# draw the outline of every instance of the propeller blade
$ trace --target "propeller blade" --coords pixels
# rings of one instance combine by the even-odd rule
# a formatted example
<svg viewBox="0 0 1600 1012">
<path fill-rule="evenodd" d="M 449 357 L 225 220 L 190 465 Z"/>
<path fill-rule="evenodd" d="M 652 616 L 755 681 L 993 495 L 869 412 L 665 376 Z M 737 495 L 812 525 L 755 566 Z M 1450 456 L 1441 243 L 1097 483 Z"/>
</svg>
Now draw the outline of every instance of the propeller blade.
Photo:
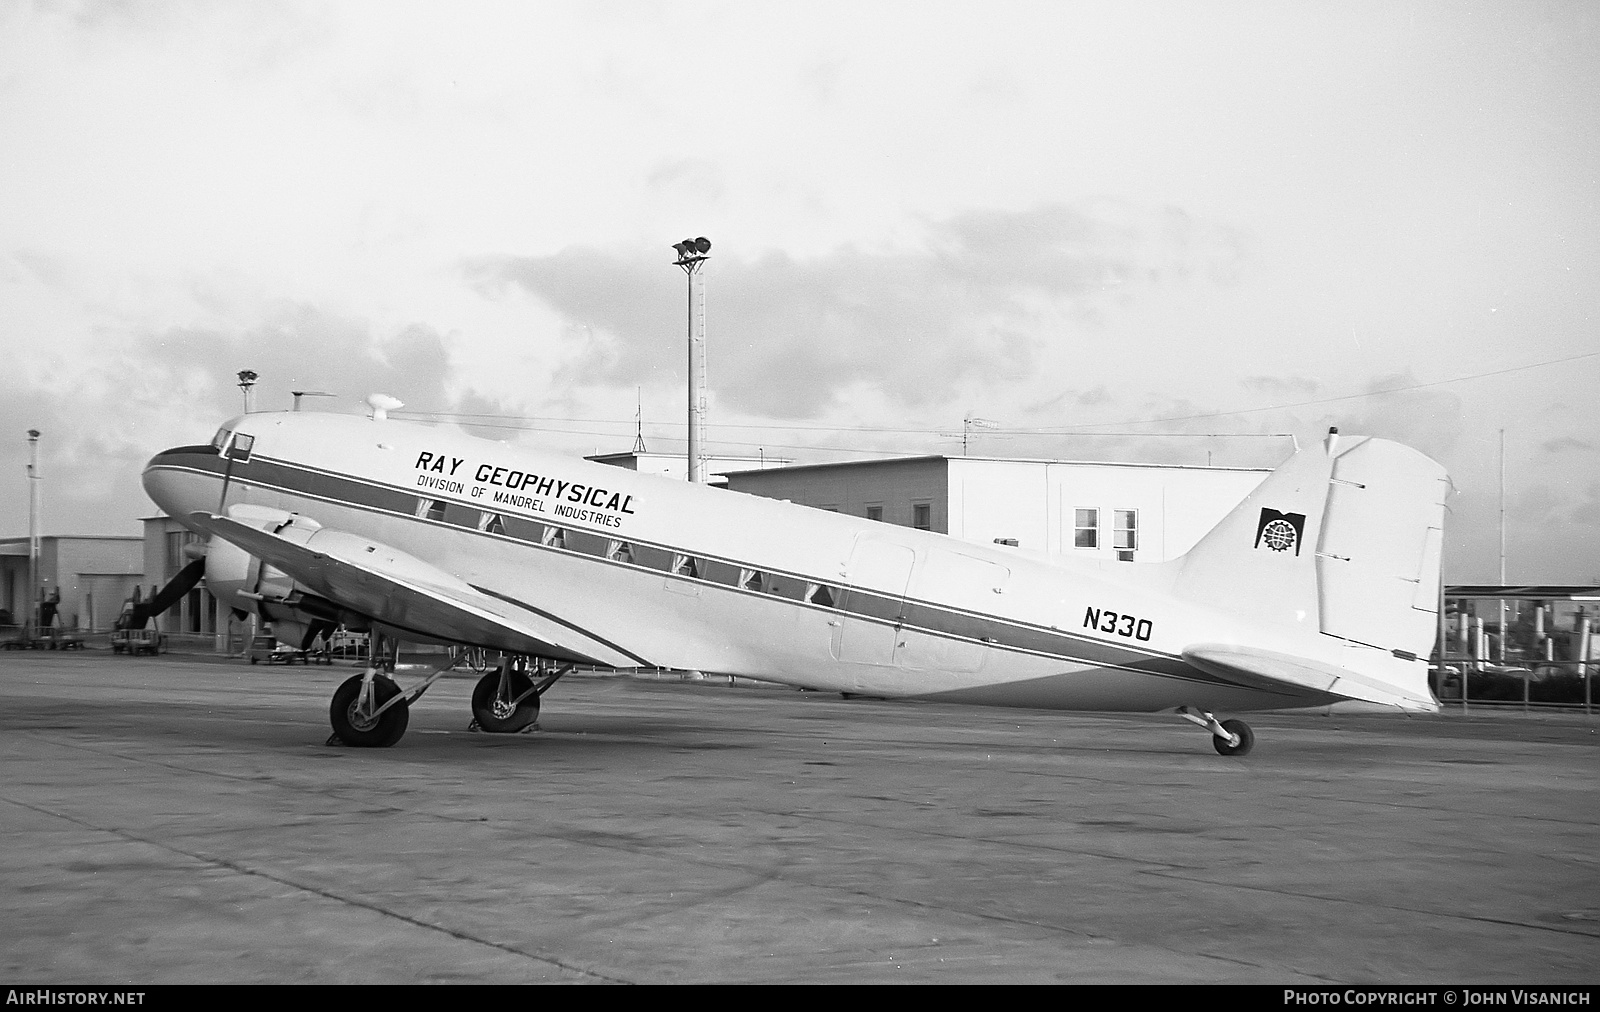
<svg viewBox="0 0 1600 1012">
<path fill-rule="evenodd" d="M 176 603 L 198 583 L 205 573 L 205 558 L 200 558 L 188 564 L 144 606 L 149 617 L 161 614 Z"/>
</svg>

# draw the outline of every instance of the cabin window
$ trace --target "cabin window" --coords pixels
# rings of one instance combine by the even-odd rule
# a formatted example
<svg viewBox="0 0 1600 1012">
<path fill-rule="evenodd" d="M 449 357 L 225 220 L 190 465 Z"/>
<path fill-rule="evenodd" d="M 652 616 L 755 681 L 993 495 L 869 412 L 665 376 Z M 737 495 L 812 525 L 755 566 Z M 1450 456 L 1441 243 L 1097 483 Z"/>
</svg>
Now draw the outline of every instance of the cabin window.
<svg viewBox="0 0 1600 1012">
<path fill-rule="evenodd" d="M 499 514 L 483 512 L 479 520 L 479 529 L 491 534 L 506 534 L 506 523 Z"/>
<path fill-rule="evenodd" d="M 614 540 L 607 543 L 606 558 L 625 563 L 634 563 L 633 549 L 628 543 Z"/>
<path fill-rule="evenodd" d="M 1138 510 L 1114 510 L 1113 547 L 1119 551 L 1119 559 L 1122 552 L 1128 552 L 1129 558 L 1122 561 L 1131 561 L 1131 553 L 1138 548 Z"/>
<path fill-rule="evenodd" d="M 440 521 L 445 520 L 445 504 L 442 500 L 428 499 L 419 499 L 416 515 L 429 520 Z"/>
<path fill-rule="evenodd" d="M 931 530 L 931 503 L 913 503 L 913 528 L 919 530 Z"/>
<path fill-rule="evenodd" d="M 564 549 L 566 545 L 566 537 L 564 529 L 546 525 L 541 536 L 541 543 L 547 546 Z"/>
<path fill-rule="evenodd" d="M 744 589 L 758 592 L 762 590 L 763 582 L 763 574 L 759 571 L 742 569 L 739 578 L 739 586 Z"/>
<path fill-rule="evenodd" d="M 665 572 L 671 572 L 674 556 L 671 552 L 656 547 L 632 544 L 633 563 L 656 571 Z"/>
<path fill-rule="evenodd" d="M 803 602 L 810 585 L 801 580 L 786 576 L 768 573 L 763 588 L 764 592 L 784 599 Z"/>
<path fill-rule="evenodd" d="M 808 602 L 823 607 L 834 607 L 835 595 L 828 586 L 817 584 L 808 584 L 804 598 Z"/>
<path fill-rule="evenodd" d="M 1099 509 L 1075 509 L 1074 547 L 1082 549 L 1095 549 L 1099 547 Z"/>
<path fill-rule="evenodd" d="M 542 543 L 543 525 L 528 520 L 513 516 L 502 516 L 503 534 L 523 542 Z"/>
<path fill-rule="evenodd" d="M 743 586 L 742 576 L 744 572 L 739 567 L 715 560 L 708 560 L 702 559 L 700 569 L 702 578 L 721 585 L 735 587 Z"/>
<path fill-rule="evenodd" d="M 671 571 L 677 575 L 693 578 L 699 578 L 701 569 L 699 562 L 695 558 L 677 553 L 673 558 Z"/>
<path fill-rule="evenodd" d="M 568 530 L 565 535 L 565 546 L 569 549 L 588 555 L 603 558 L 609 558 L 609 549 L 612 543 L 609 539 L 599 535 L 577 530 Z"/>
<path fill-rule="evenodd" d="M 874 521 L 883 522 L 883 507 L 880 503 L 879 505 L 867 505 L 865 514 L 867 519 Z"/>
</svg>

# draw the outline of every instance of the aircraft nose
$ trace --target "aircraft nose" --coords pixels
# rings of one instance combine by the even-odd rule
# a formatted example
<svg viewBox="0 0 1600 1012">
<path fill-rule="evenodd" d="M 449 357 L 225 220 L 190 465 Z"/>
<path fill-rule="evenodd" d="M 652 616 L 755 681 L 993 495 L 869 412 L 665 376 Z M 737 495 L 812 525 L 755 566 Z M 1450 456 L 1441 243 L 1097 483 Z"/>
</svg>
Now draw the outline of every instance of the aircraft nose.
<svg viewBox="0 0 1600 1012">
<path fill-rule="evenodd" d="M 142 483 L 147 494 L 168 516 L 181 517 L 194 510 L 207 508 L 205 489 L 210 488 L 211 506 L 215 506 L 215 484 L 221 477 L 223 468 L 217 447 L 208 444 L 173 447 L 155 454 L 147 463 L 142 476 Z"/>
</svg>

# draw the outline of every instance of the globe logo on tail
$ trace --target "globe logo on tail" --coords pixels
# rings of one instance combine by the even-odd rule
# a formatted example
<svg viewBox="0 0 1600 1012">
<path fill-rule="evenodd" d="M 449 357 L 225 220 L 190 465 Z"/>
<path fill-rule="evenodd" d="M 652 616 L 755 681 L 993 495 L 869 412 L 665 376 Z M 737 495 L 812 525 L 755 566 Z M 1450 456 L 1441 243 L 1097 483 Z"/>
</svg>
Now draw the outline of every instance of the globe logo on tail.
<svg viewBox="0 0 1600 1012">
<path fill-rule="evenodd" d="M 1300 555 L 1300 546 L 1306 515 L 1297 513 L 1283 513 L 1272 509 L 1262 508 L 1255 543 L 1256 548 L 1265 547 L 1274 552 L 1286 552 L 1292 547 L 1296 556 Z"/>
</svg>

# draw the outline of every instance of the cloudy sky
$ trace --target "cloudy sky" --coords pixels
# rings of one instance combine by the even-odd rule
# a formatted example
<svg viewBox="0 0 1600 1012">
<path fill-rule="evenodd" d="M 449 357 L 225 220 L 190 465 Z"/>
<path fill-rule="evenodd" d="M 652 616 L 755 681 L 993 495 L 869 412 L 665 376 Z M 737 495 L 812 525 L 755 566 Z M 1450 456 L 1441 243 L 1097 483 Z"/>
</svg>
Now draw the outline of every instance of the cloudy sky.
<svg viewBox="0 0 1600 1012">
<path fill-rule="evenodd" d="M 630 447 L 637 399 L 651 450 L 683 446 L 684 281 L 669 244 L 703 234 L 715 243 L 706 273 L 712 450 L 817 461 L 876 453 L 959 452 L 963 417 L 991 420 L 971 445 L 982 454 L 1271 465 L 1330 426 L 1408 441 L 1450 467 L 1457 489 L 1447 527 L 1446 579 L 1497 579 L 1500 430 L 1505 430 L 1510 580 L 1600 580 L 1600 7 L 1592 3 L 1006 3 L 402 3 L 0 2 L 0 536 L 27 533 L 26 429 L 43 429 L 45 533 L 138 533 L 141 463 L 161 447 L 202 440 L 242 403 L 235 372 L 257 370 L 259 408 L 287 408 L 293 388 L 336 392 L 320 405 L 353 412 L 375 390 L 398 396 L 420 417 L 492 424 L 474 431 L 586 453 Z"/>
</svg>

